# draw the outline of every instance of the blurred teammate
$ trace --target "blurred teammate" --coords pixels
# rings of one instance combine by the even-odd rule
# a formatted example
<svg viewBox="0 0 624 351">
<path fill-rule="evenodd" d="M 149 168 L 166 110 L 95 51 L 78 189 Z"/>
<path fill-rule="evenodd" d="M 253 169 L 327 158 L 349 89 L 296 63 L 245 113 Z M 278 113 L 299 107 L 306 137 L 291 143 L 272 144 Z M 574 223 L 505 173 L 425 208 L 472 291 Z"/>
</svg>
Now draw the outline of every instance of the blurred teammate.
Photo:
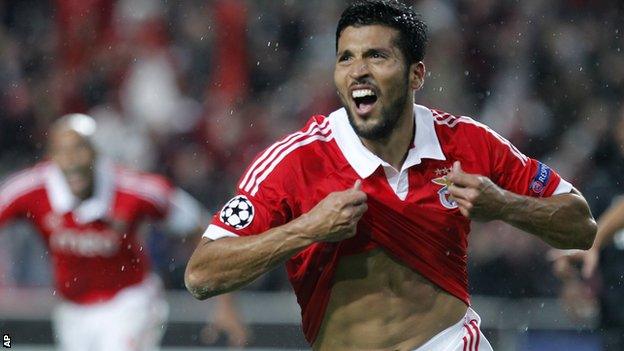
<svg viewBox="0 0 624 351">
<path fill-rule="evenodd" d="M 554 259 L 554 272 L 564 283 L 563 291 L 575 290 L 575 294 L 590 289 L 587 281 L 595 275 L 599 265 L 601 252 L 613 239 L 616 234 L 624 229 L 624 197 L 619 197 L 614 202 L 600 217 L 598 221 L 598 228 L 595 240 L 592 247 L 588 250 L 554 251 L 550 253 Z M 623 300 L 621 294 L 621 287 L 612 287 L 613 293 L 606 291 L 600 294 L 603 300 L 602 319 L 604 327 L 601 331 L 604 337 L 605 350 L 622 350 L 624 346 L 624 308 L 621 304 Z M 614 279 L 606 279 L 603 283 L 604 287 L 614 284 L 614 280 L 621 282 L 621 270 Z M 574 299 L 567 305 L 572 311 L 576 311 L 578 299 Z M 579 273 L 573 265 L 580 262 L 580 276 L 583 280 L 579 280 Z"/>
<path fill-rule="evenodd" d="M 196 233 L 204 221 L 205 211 L 196 200 L 161 176 L 136 172 L 115 166 L 97 154 L 90 140 L 96 128 L 94 120 L 87 115 L 73 114 L 60 118 L 50 129 L 48 149 L 50 160 L 11 176 L 0 188 L 0 224 L 23 216 L 34 224 L 44 239 L 51 256 L 56 290 L 64 300 L 54 312 L 53 323 L 61 349 L 65 351 L 157 350 L 164 330 L 168 309 L 160 279 L 150 272 L 150 263 L 144 246 L 137 236 L 138 227 L 146 220 L 164 220 L 171 231 L 183 235 Z M 219 310 L 224 314 L 215 318 L 219 323 L 218 328 L 226 328 L 232 338 L 232 343 L 239 345 L 245 342 L 245 332 L 227 296 Z"/>
<path fill-rule="evenodd" d="M 282 139 L 261 153 L 241 177 L 237 195 L 216 214 L 187 266 L 186 283 L 190 291 L 199 299 L 238 289 L 284 261 L 301 309 L 305 336 L 315 350 L 492 350 L 479 328 L 480 318 L 470 307 L 466 268 L 466 253 L 470 220 L 501 220 L 534 234 L 555 247 L 589 248 L 595 234 L 595 223 L 584 198 L 551 168 L 526 156 L 489 128 L 469 118 L 456 116 L 414 104 L 414 92 L 422 87 L 426 75 L 423 60 L 426 38 L 425 25 L 411 9 L 393 0 L 356 2 L 343 12 L 336 33 L 336 58 L 334 81 L 344 108 L 325 116 L 313 116 L 303 129 Z"/>
</svg>

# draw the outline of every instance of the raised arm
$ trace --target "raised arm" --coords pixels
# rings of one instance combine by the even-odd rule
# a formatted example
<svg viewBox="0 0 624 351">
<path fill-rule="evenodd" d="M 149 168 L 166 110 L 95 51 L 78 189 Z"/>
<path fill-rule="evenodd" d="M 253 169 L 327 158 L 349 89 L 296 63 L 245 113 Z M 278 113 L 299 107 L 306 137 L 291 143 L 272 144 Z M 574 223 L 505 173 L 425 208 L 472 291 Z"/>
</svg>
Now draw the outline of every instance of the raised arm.
<svg viewBox="0 0 624 351">
<path fill-rule="evenodd" d="M 457 203 L 462 214 L 473 219 L 483 221 L 499 219 L 539 237 L 553 247 L 563 249 L 587 249 L 591 247 L 596 233 L 596 224 L 592 216 L 587 203 L 580 193 L 574 189 L 571 193 L 555 195 L 550 197 L 538 198 L 520 195 L 503 189 L 498 186 L 487 177 L 463 172 L 459 162 L 455 161 L 449 180 L 454 183 L 448 189 Z"/>
<path fill-rule="evenodd" d="M 258 235 L 222 238 L 218 240 L 202 239 L 189 261 L 185 274 L 185 282 L 188 290 L 198 299 L 203 299 L 237 289 L 251 282 L 280 263 L 285 261 L 314 242 L 323 241 L 338 241 L 355 235 L 357 223 L 366 210 L 366 194 L 360 190 L 360 184 L 358 180 L 353 188 L 343 191 L 331 193 L 307 213 L 288 223 L 268 230 Z"/>
<path fill-rule="evenodd" d="M 619 197 L 598 220 L 598 229 L 594 243 L 590 250 L 600 251 L 601 248 L 605 246 L 606 243 L 610 241 L 619 230 L 624 229 L 624 197 Z"/>
</svg>

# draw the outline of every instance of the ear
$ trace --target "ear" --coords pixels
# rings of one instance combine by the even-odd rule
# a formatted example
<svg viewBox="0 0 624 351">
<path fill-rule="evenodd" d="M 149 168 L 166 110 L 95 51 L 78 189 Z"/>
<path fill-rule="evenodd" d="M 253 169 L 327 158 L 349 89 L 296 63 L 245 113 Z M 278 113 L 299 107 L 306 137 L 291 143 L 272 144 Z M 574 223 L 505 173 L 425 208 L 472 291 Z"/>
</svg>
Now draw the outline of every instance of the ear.
<svg viewBox="0 0 624 351">
<path fill-rule="evenodd" d="M 419 61 L 410 65 L 409 70 L 409 79 L 410 87 L 414 90 L 420 90 L 424 84 L 424 82 L 426 71 L 425 64 L 421 61 Z"/>
</svg>

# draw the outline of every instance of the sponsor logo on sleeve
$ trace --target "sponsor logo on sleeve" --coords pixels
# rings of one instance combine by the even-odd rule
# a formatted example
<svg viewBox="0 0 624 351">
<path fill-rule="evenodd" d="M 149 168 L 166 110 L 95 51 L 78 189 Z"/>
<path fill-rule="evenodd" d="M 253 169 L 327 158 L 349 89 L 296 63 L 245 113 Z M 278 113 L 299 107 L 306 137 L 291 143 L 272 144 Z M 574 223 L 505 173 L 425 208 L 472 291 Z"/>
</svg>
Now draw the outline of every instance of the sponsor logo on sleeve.
<svg viewBox="0 0 624 351">
<path fill-rule="evenodd" d="M 550 177 L 552 173 L 551 169 L 546 165 L 538 161 L 538 168 L 536 174 L 533 179 L 530 186 L 531 191 L 538 195 L 542 195 L 549 181 Z"/>
<path fill-rule="evenodd" d="M 220 212 L 220 218 L 223 223 L 238 230 L 242 229 L 250 225 L 254 217 L 254 209 L 253 205 L 245 195 L 238 195 L 227 202 Z"/>
</svg>

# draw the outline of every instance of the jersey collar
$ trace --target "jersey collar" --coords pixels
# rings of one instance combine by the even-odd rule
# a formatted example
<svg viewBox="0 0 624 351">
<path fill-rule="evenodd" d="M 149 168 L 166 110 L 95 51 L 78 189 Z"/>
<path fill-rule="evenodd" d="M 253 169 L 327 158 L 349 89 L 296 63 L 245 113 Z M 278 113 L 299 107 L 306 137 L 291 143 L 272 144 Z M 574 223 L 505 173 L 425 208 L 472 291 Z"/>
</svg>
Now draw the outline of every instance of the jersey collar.
<svg viewBox="0 0 624 351">
<path fill-rule="evenodd" d="M 380 158 L 365 147 L 349 123 L 347 114 L 345 108 L 341 108 L 328 116 L 334 138 L 342 153 L 352 167 L 358 174 L 362 178 L 367 178 L 380 166 L 391 167 L 389 164 Z M 423 158 L 442 160 L 446 159 L 442 151 L 434 126 L 434 120 L 431 110 L 421 105 L 414 105 L 414 117 L 416 130 L 413 142 L 414 147 L 410 149 L 401 170 L 402 171 L 412 166 L 420 164 Z"/>
<path fill-rule="evenodd" d="M 47 174 L 45 186 L 52 209 L 56 212 L 62 214 L 73 212 L 74 219 L 77 223 L 84 224 L 106 217 L 112 204 L 114 189 L 114 169 L 112 164 L 108 160 L 100 159 L 96 161 L 95 170 L 95 185 L 94 194 L 91 198 L 81 201 L 73 195 L 65 178 L 60 168 L 51 162 L 46 170 Z"/>
</svg>

